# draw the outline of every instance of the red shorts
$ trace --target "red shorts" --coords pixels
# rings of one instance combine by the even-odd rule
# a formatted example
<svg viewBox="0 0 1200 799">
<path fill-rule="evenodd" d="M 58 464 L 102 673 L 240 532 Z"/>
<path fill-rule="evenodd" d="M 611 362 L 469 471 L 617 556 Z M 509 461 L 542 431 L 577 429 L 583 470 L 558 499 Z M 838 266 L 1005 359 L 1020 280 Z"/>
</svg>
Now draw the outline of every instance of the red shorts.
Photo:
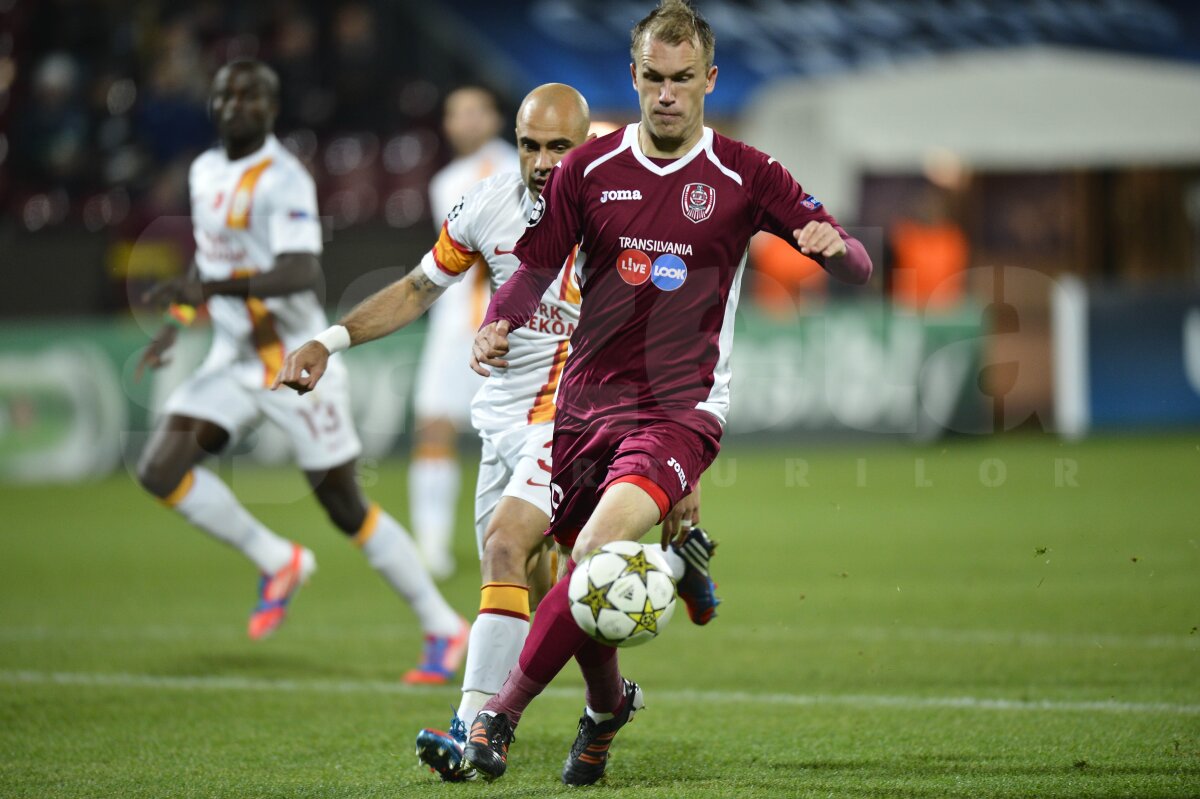
<svg viewBox="0 0 1200 799">
<path fill-rule="evenodd" d="M 633 419 L 626 417 L 606 417 L 589 423 L 572 418 L 559 409 L 555 417 L 552 455 L 553 469 L 551 478 L 552 520 L 548 531 L 562 546 L 571 547 L 605 491 L 614 482 L 631 482 L 645 490 L 658 503 L 661 521 L 678 501 L 688 494 L 719 452 L 722 428 L 715 416 L 701 409 L 675 412 L 670 419 Z"/>
</svg>

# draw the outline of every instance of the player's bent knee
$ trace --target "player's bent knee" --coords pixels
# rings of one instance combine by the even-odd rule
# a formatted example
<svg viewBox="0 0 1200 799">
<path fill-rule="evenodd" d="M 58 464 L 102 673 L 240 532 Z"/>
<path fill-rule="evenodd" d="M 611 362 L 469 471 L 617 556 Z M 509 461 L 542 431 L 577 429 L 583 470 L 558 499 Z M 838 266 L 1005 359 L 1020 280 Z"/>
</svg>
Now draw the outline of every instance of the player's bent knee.
<svg viewBox="0 0 1200 799">
<path fill-rule="evenodd" d="M 188 472 L 154 458 L 144 458 L 138 463 L 136 475 L 139 485 L 146 491 L 155 497 L 161 499 L 168 497 L 180 484 Z"/>
<path fill-rule="evenodd" d="M 482 562 L 482 566 L 489 579 L 495 581 L 525 582 L 525 565 L 531 553 L 530 548 L 502 527 L 491 532 L 485 541 Z"/>
<path fill-rule="evenodd" d="M 615 540 L 622 540 L 620 536 L 609 535 L 586 530 L 578 535 L 572 551 L 572 560 L 577 563 L 589 553 L 605 544 Z"/>
</svg>

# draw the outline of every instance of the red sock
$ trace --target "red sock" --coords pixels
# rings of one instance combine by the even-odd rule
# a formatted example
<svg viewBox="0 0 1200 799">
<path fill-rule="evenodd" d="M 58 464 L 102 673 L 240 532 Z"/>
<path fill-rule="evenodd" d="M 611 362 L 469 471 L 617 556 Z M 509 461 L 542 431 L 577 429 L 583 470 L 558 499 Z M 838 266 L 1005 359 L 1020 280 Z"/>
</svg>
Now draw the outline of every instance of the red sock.
<svg viewBox="0 0 1200 799">
<path fill-rule="evenodd" d="M 574 620 L 570 612 L 567 594 L 570 576 L 563 576 L 546 595 L 539 604 L 519 659 L 518 667 L 512 671 L 498 694 L 485 703 L 484 710 L 507 715 L 511 723 L 515 726 L 525 708 L 561 670 L 585 643 L 591 641 Z M 568 573 L 573 568 L 570 563 Z"/>
<path fill-rule="evenodd" d="M 621 708 L 621 704 L 624 697 L 624 685 L 619 669 L 617 649 L 590 639 L 575 653 L 575 658 L 580 667 L 586 686 L 586 706 L 596 713 L 617 713 Z"/>
</svg>

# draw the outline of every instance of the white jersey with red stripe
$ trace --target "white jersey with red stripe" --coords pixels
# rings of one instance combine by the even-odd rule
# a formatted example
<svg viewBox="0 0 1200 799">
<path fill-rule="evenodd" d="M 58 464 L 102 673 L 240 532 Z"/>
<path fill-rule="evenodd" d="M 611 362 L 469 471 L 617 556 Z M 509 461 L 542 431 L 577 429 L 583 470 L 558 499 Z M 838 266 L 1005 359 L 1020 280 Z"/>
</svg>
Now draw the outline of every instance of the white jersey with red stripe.
<svg viewBox="0 0 1200 799">
<path fill-rule="evenodd" d="M 303 165 L 271 134 L 261 148 L 244 157 L 231 161 L 220 147 L 199 155 L 190 168 L 189 181 L 193 226 L 197 248 L 195 258 L 202 280 L 219 280 L 272 270 L 276 255 L 293 252 L 322 253 L 322 231 L 318 213 L 315 184 Z M 230 296 L 214 296 L 207 301 L 215 336 L 205 369 L 240 362 L 262 361 L 263 385 L 270 385 L 287 352 L 319 334 L 329 323 L 314 291 L 305 291 L 277 297 L 244 299 Z"/>
<path fill-rule="evenodd" d="M 509 336 L 508 368 L 496 368 L 472 401 L 472 422 L 481 432 L 490 433 L 553 420 L 555 395 L 569 349 L 569 341 L 579 319 L 579 291 L 573 279 L 573 255 L 545 294 L 531 322 Z M 422 259 L 423 272 L 436 284 L 447 287 L 461 280 L 474 261 L 482 257 L 489 267 L 493 291 L 510 278 L 520 265 L 512 252 L 535 208 L 520 174 L 510 173 L 488 178 L 471 187 L 447 216 L 435 247 Z"/>
</svg>

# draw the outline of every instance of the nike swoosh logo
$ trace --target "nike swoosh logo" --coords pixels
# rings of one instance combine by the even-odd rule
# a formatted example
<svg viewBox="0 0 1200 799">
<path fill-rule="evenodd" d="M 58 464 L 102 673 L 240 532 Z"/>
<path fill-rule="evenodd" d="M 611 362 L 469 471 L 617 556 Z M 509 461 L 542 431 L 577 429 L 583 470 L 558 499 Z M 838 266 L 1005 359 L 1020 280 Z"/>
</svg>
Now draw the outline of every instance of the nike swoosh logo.
<svg viewBox="0 0 1200 799">
<path fill-rule="evenodd" d="M 494 255 L 500 256 L 514 253 L 516 250 L 501 250 L 497 245 L 494 249 Z"/>
<path fill-rule="evenodd" d="M 531 479 L 527 479 L 527 484 L 534 487 L 549 487 L 549 484 L 537 483 Z"/>
</svg>

